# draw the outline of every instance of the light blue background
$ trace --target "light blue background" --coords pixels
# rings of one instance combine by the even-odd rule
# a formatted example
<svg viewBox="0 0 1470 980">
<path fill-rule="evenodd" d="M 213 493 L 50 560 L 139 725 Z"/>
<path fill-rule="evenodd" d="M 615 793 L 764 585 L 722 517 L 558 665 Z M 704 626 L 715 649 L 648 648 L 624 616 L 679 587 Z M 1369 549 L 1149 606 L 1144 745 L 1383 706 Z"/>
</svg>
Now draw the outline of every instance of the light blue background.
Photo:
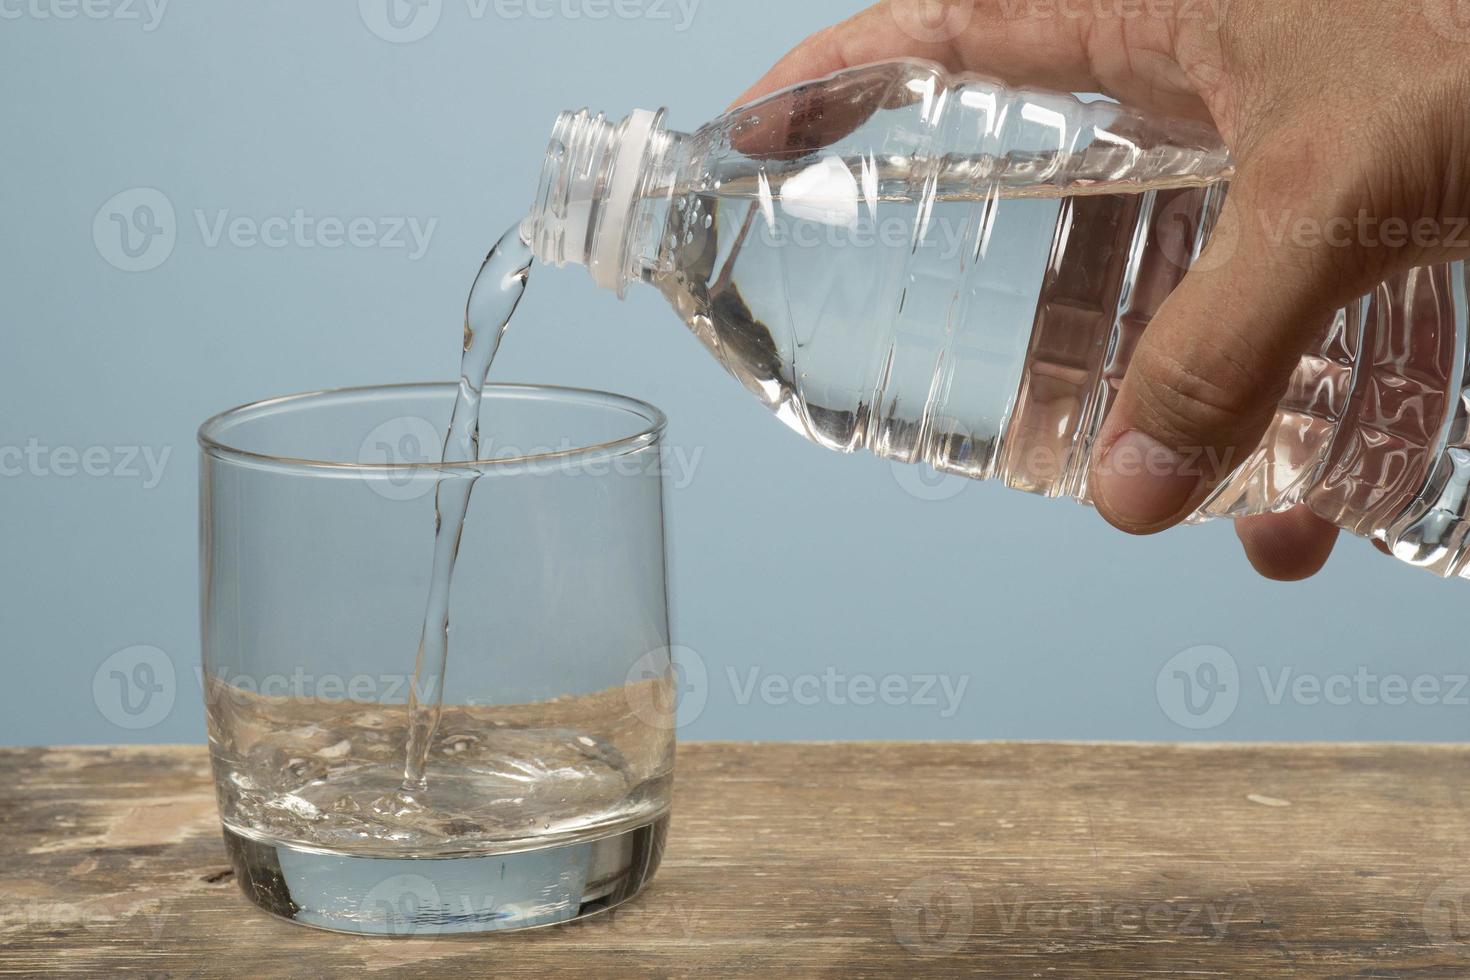
<svg viewBox="0 0 1470 980">
<path fill-rule="evenodd" d="M 144 446 L 171 453 L 158 487 L 124 476 L 0 476 L 0 638 L 4 654 L 0 743 L 190 742 L 204 737 L 197 679 L 195 426 L 209 413 L 261 396 L 329 386 L 452 377 L 465 289 L 486 247 L 529 204 L 551 122 L 559 109 L 669 106 L 674 127 L 690 128 L 716 114 L 798 38 L 856 9 L 839 0 L 701 0 L 685 31 L 679 6 L 650 0 L 623 6 L 645 16 L 591 20 L 596 1 L 566 0 L 564 13 L 538 19 L 517 3 L 474 17 L 466 0 L 442 0 L 437 27 L 413 44 L 375 37 L 355 3 L 168 4 L 153 31 L 147 6 L 96 1 L 106 18 L 59 19 L 66 0 L 28 0 L 0 18 L 0 180 L 4 180 L 0 245 L 0 447 Z M 652 400 L 672 416 L 671 442 L 700 457 L 693 483 L 669 494 L 676 639 L 697 653 L 683 738 L 1463 739 L 1469 691 L 1448 699 L 1462 673 L 1466 584 L 1439 582 L 1347 540 L 1325 574 L 1307 584 L 1280 587 L 1252 577 L 1227 526 L 1179 530 L 1151 540 L 1127 540 L 1086 509 L 981 485 L 923 484 L 880 461 L 828 454 L 788 433 L 721 371 L 648 289 L 620 303 L 574 270 L 539 275 L 502 354 L 500 378 L 606 387 Z M 402 249 L 208 246 L 195 217 L 289 215 L 298 208 L 314 216 L 435 219 L 428 251 L 415 261 Z M 178 215 L 175 250 L 153 271 L 120 272 L 93 245 L 93 216 L 115 194 L 138 186 L 161 190 Z M 966 685 L 957 711 L 944 717 L 945 702 L 860 705 L 822 694 L 813 705 L 744 691 L 752 676 L 793 680 L 830 671 L 844 680 L 901 675 L 913 695 L 928 674 Z M 176 680 L 171 705 L 148 727 L 125 729 L 93 682 L 108 656 L 136 644 L 159 648 Z M 1176 724 L 1171 657 L 1201 644 L 1224 648 L 1239 668 L 1234 711 L 1217 710 L 1202 729 Z M 1274 695 L 1259 677 L 1350 675 L 1357 670 L 1440 680 L 1430 704 L 1374 704 L 1354 690 L 1342 705 Z"/>
</svg>

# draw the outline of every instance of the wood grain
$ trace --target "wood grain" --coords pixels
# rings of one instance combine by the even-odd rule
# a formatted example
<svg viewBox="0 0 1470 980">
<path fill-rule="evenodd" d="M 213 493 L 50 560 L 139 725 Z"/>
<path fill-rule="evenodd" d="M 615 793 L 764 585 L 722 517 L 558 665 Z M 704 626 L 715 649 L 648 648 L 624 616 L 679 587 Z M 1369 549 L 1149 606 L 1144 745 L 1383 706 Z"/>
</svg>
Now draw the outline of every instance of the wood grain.
<svg viewBox="0 0 1470 980">
<path fill-rule="evenodd" d="M 660 876 L 641 899 L 582 923 L 514 935 L 373 940 L 322 933 L 272 919 L 247 904 L 231 878 L 219 837 L 204 748 L 0 749 L 0 974 L 175 977 L 496 976 L 655 977 L 1470 977 L 1470 748 L 1446 746 L 1162 746 L 1043 744 L 691 744 L 680 747 L 673 828 Z"/>
</svg>

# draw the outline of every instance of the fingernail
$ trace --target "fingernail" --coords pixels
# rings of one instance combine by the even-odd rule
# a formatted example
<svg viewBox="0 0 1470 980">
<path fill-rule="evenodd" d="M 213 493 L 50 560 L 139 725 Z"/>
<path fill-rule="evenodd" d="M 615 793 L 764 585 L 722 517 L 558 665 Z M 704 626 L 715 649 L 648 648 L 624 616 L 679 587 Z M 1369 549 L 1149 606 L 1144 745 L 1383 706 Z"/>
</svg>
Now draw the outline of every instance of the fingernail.
<svg viewBox="0 0 1470 980">
<path fill-rule="evenodd" d="M 1143 528 L 1152 527 L 1177 515 L 1189 504 L 1201 485 L 1203 474 L 1183 456 L 1142 431 L 1130 430 L 1116 440 L 1099 463 L 1094 477 L 1096 494 L 1112 517 L 1131 527 Z"/>
</svg>

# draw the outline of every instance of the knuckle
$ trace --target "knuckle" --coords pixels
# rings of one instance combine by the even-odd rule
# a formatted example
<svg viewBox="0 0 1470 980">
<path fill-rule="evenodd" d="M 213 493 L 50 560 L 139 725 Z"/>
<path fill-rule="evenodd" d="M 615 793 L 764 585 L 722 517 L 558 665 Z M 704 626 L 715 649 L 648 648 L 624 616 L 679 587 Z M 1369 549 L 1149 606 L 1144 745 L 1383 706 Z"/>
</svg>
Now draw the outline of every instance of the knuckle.
<svg viewBox="0 0 1470 980">
<path fill-rule="evenodd" d="M 1174 443 L 1175 449 L 1194 449 L 1226 443 L 1262 424 L 1264 386 L 1259 372 L 1250 365 L 1250 355 L 1221 346 L 1197 344 L 1189 356 L 1180 356 L 1163 349 L 1141 348 L 1129 369 L 1135 399 L 1142 415 L 1151 423 L 1155 433 Z M 1274 398 L 1265 401 L 1266 405 L 1274 404 Z"/>
</svg>

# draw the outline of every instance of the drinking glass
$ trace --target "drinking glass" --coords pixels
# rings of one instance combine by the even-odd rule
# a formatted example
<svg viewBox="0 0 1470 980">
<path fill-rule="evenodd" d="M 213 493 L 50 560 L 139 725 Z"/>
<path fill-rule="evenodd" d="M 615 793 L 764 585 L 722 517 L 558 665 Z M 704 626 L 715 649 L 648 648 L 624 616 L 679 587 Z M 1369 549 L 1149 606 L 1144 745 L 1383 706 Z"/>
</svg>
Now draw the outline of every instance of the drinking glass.
<svg viewBox="0 0 1470 980">
<path fill-rule="evenodd" d="M 439 463 L 457 385 L 415 384 L 298 394 L 236 408 L 206 421 L 200 429 L 203 674 L 211 756 L 225 842 L 242 889 L 259 907 L 302 924 L 358 933 L 413 935 L 512 929 L 568 921 L 628 900 L 654 875 L 667 831 L 674 754 L 674 687 L 670 656 L 663 512 L 662 413 L 632 398 L 566 387 L 486 386 L 477 462 Z M 431 711 L 439 678 L 432 663 L 414 676 L 431 574 L 439 481 L 475 480 L 450 591 L 450 637 L 441 713 L 429 744 L 424 787 L 404 787 L 410 691 Z"/>
</svg>

